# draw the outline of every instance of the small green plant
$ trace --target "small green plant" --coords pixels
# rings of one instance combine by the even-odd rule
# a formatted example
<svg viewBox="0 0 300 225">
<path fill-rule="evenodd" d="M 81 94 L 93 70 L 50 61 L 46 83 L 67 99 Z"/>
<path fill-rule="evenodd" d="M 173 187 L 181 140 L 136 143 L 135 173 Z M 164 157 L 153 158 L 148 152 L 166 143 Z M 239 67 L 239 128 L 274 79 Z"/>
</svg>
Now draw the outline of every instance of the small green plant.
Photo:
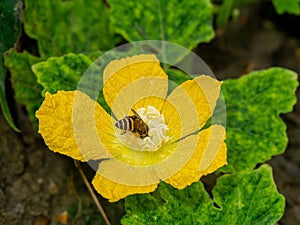
<svg viewBox="0 0 300 225">
<path fill-rule="evenodd" d="M 272 0 L 274 6 L 277 12 L 277 13 L 281 14 L 286 13 L 297 15 L 300 15 L 300 1 L 298 0 L 291 0 L 287 1 L 279 0 Z"/>
<path fill-rule="evenodd" d="M 45 97 L 74 93 L 84 74 L 92 66 L 99 76 L 99 80 L 91 80 L 88 86 L 102 86 L 105 73 L 98 64 L 93 64 L 94 60 L 122 42 L 134 42 L 148 40 L 158 40 L 172 42 L 191 50 L 200 43 L 212 41 L 214 34 L 213 22 L 220 26 L 226 24 L 235 9 L 239 6 L 253 1 L 230 0 L 218 1 L 201 0 L 183 1 L 176 0 L 144 1 L 126 1 L 108 0 L 105 4 L 101 1 L 81 0 L 63 1 L 59 0 L 43 1 L 25 0 L 24 18 L 23 22 L 25 34 L 37 41 L 38 55 L 25 50 L 21 52 L 12 47 L 20 35 L 19 11 L 22 7 L 22 0 L 0 2 L 1 15 L 0 20 L 1 33 L 0 38 L 0 97 L 2 110 L 12 128 L 18 130 L 14 124 L 5 99 L 5 74 L 9 70 L 16 101 L 25 106 L 34 126 L 39 127 L 36 111 L 40 108 Z M 216 119 L 201 125 L 196 131 L 200 133 L 214 126 L 226 127 L 226 140 L 227 152 L 218 165 L 203 175 L 217 170 L 217 182 L 210 196 L 199 179 L 191 181 L 191 185 L 181 190 L 170 182 L 156 182 L 154 187 L 149 188 L 145 191 L 129 191 L 128 186 L 114 185 L 124 195 L 117 196 L 101 190 L 101 184 L 94 182 L 95 188 L 105 197 L 113 201 L 125 197 L 125 215 L 121 221 L 122 224 L 173 224 L 181 221 L 185 224 L 276 224 L 284 213 L 285 199 L 277 190 L 273 179 L 271 167 L 265 164 L 271 157 L 283 153 L 287 145 L 286 126 L 279 115 L 291 111 L 296 101 L 295 92 L 298 85 L 296 72 L 283 68 L 276 67 L 252 72 L 238 79 L 224 80 L 220 88 L 224 99 L 219 98 L 215 111 L 210 112 Z M 179 86 L 190 82 L 191 77 L 170 65 L 163 64 L 162 68 L 170 80 L 168 95 Z M 114 94 L 105 90 L 105 84 L 99 95 L 87 88 L 82 91 L 101 107 L 104 113 L 111 113 L 112 106 L 103 95 Z M 278 13 L 288 12 L 299 15 L 299 0 L 272 0 Z M 69 145 L 61 152 L 81 161 L 86 156 L 72 154 L 77 150 Z M 70 132 L 65 135 L 68 130 L 59 130 L 58 136 L 65 144 L 65 136 L 76 136 Z M 173 61 L 174 65 L 183 61 L 186 54 L 174 54 Z M 226 102 L 226 121 L 218 116 L 218 110 L 225 111 L 221 103 Z M 51 142 L 44 136 L 45 141 L 53 151 L 58 151 L 57 143 Z M 64 122 L 65 114 L 59 113 L 57 122 Z M 158 50 L 156 44 L 148 46 L 155 54 Z M 168 50 L 162 45 L 162 62 Z M 86 158 L 90 159 L 97 158 L 92 151 Z M 46 110 L 37 112 L 40 121 Z M 136 55 L 135 52 L 124 57 Z M 215 12 L 216 21 L 213 20 Z"/>
</svg>

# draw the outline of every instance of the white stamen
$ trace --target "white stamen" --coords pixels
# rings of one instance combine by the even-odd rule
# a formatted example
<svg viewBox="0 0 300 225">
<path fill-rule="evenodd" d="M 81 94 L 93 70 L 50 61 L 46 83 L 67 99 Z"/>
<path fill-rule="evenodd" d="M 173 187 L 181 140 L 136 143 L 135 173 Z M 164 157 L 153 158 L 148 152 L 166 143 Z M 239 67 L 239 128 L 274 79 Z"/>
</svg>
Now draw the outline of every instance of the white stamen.
<svg viewBox="0 0 300 225">
<path fill-rule="evenodd" d="M 169 140 L 169 138 L 166 134 L 168 128 L 165 122 L 164 116 L 153 106 L 149 106 L 146 108 L 140 108 L 136 111 L 142 119 L 148 126 L 149 130 L 148 132 L 148 136 L 142 139 L 139 135 L 129 131 L 121 133 L 121 132 L 117 135 L 120 141 L 125 145 L 135 150 L 142 151 L 154 151 L 158 150 L 161 146 Z"/>
</svg>

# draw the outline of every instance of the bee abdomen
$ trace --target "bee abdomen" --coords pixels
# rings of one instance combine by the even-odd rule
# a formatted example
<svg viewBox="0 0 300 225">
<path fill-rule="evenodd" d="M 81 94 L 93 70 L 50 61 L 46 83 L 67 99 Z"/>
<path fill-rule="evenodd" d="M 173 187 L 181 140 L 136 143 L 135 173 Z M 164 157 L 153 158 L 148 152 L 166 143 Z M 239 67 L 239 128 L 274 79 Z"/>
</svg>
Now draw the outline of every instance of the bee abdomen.
<svg viewBox="0 0 300 225">
<path fill-rule="evenodd" d="M 125 117 L 117 122 L 117 123 L 114 125 L 118 128 L 122 130 L 131 131 L 133 131 L 134 127 L 133 126 L 133 119 L 128 116 Z"/>
</svg>

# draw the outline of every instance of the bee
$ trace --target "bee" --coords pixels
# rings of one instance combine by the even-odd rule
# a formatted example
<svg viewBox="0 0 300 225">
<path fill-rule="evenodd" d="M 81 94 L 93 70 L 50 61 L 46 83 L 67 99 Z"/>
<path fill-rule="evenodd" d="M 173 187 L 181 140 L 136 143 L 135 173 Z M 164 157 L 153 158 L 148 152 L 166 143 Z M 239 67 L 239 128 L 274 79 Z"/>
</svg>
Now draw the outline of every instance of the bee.
<svg viewBox="0 0 300 225">
<path fill-rule="evenodd" d="M 122 119 L 118 121 L 115 125 L 118 128 L 124 131 L 124 134 L 126 131 L 130 131 L 139 135 L 139 137 L 143 139 L 148 136 L 148 133 L 149 129 L 147 125 L 142 119 L 139 115 L 135 110 L 131 109 L 134 115 L 130 116 L 126 116 Z"/>
</svg>

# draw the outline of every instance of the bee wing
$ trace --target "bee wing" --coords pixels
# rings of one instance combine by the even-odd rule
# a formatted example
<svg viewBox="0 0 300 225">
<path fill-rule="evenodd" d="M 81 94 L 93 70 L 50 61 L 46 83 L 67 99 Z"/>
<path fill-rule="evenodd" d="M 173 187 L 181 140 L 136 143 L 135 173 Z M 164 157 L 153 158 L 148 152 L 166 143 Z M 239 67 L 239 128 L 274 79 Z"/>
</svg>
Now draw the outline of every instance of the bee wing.
<svg viewBox="0 0 300 225">
<path fill-rule="evenodd" d="M 137 112 L 133 109 L 131 109 L 131 110 L 137 118 L 143 121 L 142 119 Z"/>
</svg>

